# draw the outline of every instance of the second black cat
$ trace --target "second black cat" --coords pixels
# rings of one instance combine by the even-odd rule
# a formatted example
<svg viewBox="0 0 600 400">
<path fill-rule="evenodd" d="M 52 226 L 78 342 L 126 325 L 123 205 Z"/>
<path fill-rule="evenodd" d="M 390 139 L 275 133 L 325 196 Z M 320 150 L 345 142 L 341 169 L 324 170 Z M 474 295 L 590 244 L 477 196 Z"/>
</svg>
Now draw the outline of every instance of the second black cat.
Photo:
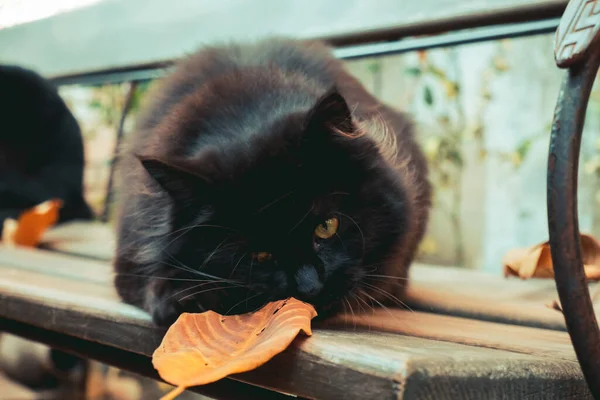
<svg viewBox="0 0 600 400">
<path fill-rule="evenodd" d="M 94 217 L 83 195 L 84 152 L 82 136 L 77 122 L 53 85 L 33 71 L 15 66 L 0 65 L 0 234 L 5 218 L 16 218 L 25 210 L 50 199 L 63 199 L 63 207 L 60 212 L 59 223 L 77 219 L 90 219 Z"/>
</svg>

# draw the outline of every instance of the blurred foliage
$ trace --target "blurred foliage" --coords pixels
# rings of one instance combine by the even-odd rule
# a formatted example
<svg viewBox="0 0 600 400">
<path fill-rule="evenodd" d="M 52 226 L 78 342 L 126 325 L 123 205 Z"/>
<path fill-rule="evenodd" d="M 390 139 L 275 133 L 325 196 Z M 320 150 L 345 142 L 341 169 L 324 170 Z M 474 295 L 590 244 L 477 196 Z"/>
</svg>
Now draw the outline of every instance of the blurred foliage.
<svg viewBox="0 0 600 400">
<path fill-rule="evenodd" d="M 143 99 L 152 85 L 154 81 L 150 81 L 146 81 L 138 82 L 136 89 L 133 96 L 132 101 L 130 112 L 130 115 L 135 115 L 139 111 L 140 107 L 143 103 Z"/>
<path fill-rule="evenodd" d="M 117 84 L 113 85 L 93 86 L 90 89 L 92 93 L 92 97 L 89 103 L 89 107 L 97 112 L 101 119 L 102 124 L 110 126 L 117 126 L 120 119 L 125 99 L 125 93 L 127 84 Z"/>
<path fill-rule="evenodd" d="M 454 263 L 461 266 L 465 261 L 465 252 L 461 216 L 463 184 L 463 172 L 466 165 L 464 150 L 466 144 L 474 144 L 481 161 L 489 155 L 484 145 L 484 129 L 483 116 L 488 105 L 492 99 L 491 84 L 496 75 L 507 71 L 511 68 L 507 61 L 503 44 L 499 43 L 497 53 L 482 75 L 478 108 L 475 121 L 466 121 L 462 89 L 459 81 L 461 74 L 457 49 L 453 48 L 445 49 L 442 58 L 433 59 L 426 51 L 419 52 L 418 65 L 411 65 L 404 69 L 404 74 L 418 81 L 416 98 L 422 97 L 423 104 L 429 108 L 429 120 L 434 124 L 433 129 L 425 135 L 422 144 L 430 169 L 430 177 L 434 190 L 434 207 L 442 211 L 449 220 L 452 230 L 451 236 L 454 241 Z M 520 165 L 530 149 L 533 139 L 525 139 L 510 155 L 510 160 L 515 165 Z M 426 237 L 420 247 L 420 255 L 434 254 L 437 246 L 431 237 Z"/>
</svg>

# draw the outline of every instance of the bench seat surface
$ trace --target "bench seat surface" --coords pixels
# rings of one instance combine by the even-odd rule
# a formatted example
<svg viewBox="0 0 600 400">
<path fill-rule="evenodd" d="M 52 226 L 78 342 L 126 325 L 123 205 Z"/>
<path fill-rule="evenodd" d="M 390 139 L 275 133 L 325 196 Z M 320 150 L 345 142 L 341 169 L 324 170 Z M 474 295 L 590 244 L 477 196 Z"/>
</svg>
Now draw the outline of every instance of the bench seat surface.
<svg viewBox="0 0 600 400">
<path fill-rule="evenodd" d="M 307 398 L 350 399 L 468 399 L 499 398 L 580 399 L 591 398 L 578 364 L 559 312 L 545 307 L 544 303 L 557 297 L 551 281 L 521 281 L 450 268 L 417 265 L 414 269 L 409 298 L 412 310 L 382 309 L 353 320 L 348 316 L 334 323 L 316 325 L 312 338 L 299 337 L 290 348 L 256 370 L 198 389 L 219 398 L 279 398 L 288 393 Z M 165 332 L 153 326 L 146 312 L 120 302 L 112 285 L 113 275 L 109 259 L 114 240 L 106 227 L 74 224 L 49 233 L 45 246 L 56 250 L 40 250 L 0 248 L 0 329 L 14 333 L 146 375 L 155 376 L 150 358 Z"/>
</svg>

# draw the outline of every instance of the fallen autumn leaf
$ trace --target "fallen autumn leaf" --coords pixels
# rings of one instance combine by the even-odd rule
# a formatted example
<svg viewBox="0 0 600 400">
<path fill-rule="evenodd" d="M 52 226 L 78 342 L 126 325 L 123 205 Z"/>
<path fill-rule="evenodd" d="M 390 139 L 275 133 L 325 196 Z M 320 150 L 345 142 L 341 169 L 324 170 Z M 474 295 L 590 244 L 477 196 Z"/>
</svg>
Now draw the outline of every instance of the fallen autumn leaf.
<svg viewBox="0 0 600 400">
<path fill-rule="evenodd" d="M 503 259 L 504 271 L 504 276 L 517 276 L 522 279 L 537 278 L 553 278 L 554 274 L 549 243 L 545 242 L 526 248 L 514 249 L 507 252 Z M 600 280 L 600 243 L 593 236 L 585 234 L 581 234 L 581 250 L 585 274 L 589 280 Z"/>
<path fill-rule="evenodd" d="M 59 215 L 59 211 L 62 206 L 62 200 L 49 200 L 34 207 L 22 213 L 17 220 L 12 219 L 8 219 L 4 221 L 2 236 L 2 243 L 11 246 L 19 246 L 36 247 L 39 243 L 45 231 L 56 223 Z"/>
<path fill-rule="evenodd" d="M 309 323 L 318 314 L 310 304 L 291 298 L 269 303 L 257 312 L 242 315 L 224 316 L 211 311 L 199 314 L 184 313 L 169 329 L 153 355 L 153 364 L 163 380 L 179 387 L 162 399 L 171 399 L 180 394 L 188 387 L 211 383 L 232 374 L 244 372 L 257 368 L 288 347 L 301 330 L 309 336 L 313 334 Z"/>
</svg>

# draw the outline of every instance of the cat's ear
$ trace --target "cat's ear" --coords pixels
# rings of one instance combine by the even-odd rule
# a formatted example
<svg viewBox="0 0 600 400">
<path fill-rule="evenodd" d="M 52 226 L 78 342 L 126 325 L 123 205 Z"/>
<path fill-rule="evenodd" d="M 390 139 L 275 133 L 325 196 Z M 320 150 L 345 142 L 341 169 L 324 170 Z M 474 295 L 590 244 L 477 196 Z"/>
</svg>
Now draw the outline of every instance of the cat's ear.
<svg viewBox="0 0 600 400">
<path fill-rule="evenodd" d="M 308 114 L 307 118 L 306 131 L 317 134 L 317 132 L 321 133 L 325 130 L 338 133 L 347 136 L 351 136 L 356 131 L 352 119 L 352 114 L 345 99 L 339 92 L 335 86 L 322 96 Z"/>
<path fill-rule="evenodd" d="M 187 203 L 195 199 L 200 191 L 199 188 L 207 184 L 205 179 L 185 169 L 185 167 L 168 164 L 158 159 L 150 157 L 137 156 L 142 165 L 148 173 L 160 186 L 164 190 L 178 203 Z"/>
</svg>

